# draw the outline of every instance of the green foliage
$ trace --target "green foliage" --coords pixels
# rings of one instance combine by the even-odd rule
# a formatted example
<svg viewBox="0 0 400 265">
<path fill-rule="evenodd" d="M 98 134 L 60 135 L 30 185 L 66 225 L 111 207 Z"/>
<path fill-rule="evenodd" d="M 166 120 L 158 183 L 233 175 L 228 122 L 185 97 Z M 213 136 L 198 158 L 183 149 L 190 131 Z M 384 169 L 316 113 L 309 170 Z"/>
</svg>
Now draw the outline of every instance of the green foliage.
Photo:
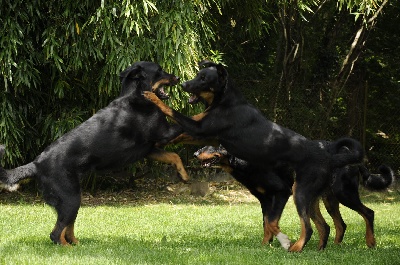
<svg viewBox="0 0 400 265">
<path fill-rule="evenodd" d="M 214 22 L 208 9 L 217 8 L 217 2 L 212 0 L 174 2 L 141 0 L 143 1 L 103 1 L 96 3 L 89 1 L 40 1 L 28 2 L 20 0 L 0 0 L 0 46 L 0 74 L 2 78 L 1 93 L 2 111 L 0 115 L 0 142 L 6 145 L 7 154 L 6 159 L 7 164 L 15 165 L 26 159 L 30 159 L 53 140 L 83 121 L 118 95 L 120 88 L 118 73 L 135 61 L 146 60 L 156 61 L 168 71 L 173 72 L 182 77 L 187 78 L 194 75 L 197 62 L 207 56 L 214 35 L 211 27 Z M 174 107 L 191 111 L 181 90 L 175 87 L 170 89 L 174 96 L 171 103 Z M 32 131 L 26 128 L 34 128 L 36 140 L 32 140 Z"/>
<path fill-rule="evenodd" d="M 14 148 L 16 143 L 21 143 L 23 140 L 23 131 L 24 125 L 26 122 L 24 118 L 18 110 L 16 105 L 12 98 L 10 98 L 8 94 L 3 93 L 0 97 L 1 101 L 0 110 L 0 131 L 2 132 L 2 136 L 3 140 L 2 143 L 12 148 L 6 149 L 6 153 L 8 157 L 11 157 L 10 161 L 14 163 L 14 159 L 21 158 L 21 154 L 18 149 L 19 148 Z"/>
<path fill-rule="evenodd" d="M 358 120 L 350 106 L 355 105 L 349 99 L 359 91 L 367 79 L 378 80 L 382 83 L 371 82 L 371 101 L 379 101 L 393 113 L 396 105 L 380 100 L 381 87 L 388 87 L 387 96 L 398 90 L 397 73 L 398 52 L 393 45 L 397 37 L 396 24 L 389 21 L 397 18 L 399 2 L 392 2 L 384 7 L 389 13 L 378 16 L 377 23 L 368 23 L 386 2 L 385 0 L 354 0 L 325 1 L 315 0 L 293 1 L 284 0 L 276 1 L 251 0 L 246 2 L 234 0 L 165 1 L 158 0 L 91 1 L 44 1 L 0 0 L 0 63 L 2 112 L 0 116 L 0 142 L 7 145 L 6 163 L 11 166 L 32 158 L 53 140 L 83 121 L 118 95 L 120 88 L 118 73 L 137 60 L 151 60 L 160 63 L 165 69 L 178 75 L 184 80 L 193 77 L 197 69 L 197 62 L 206 58 L 222 62 L 228 66 L 230 74 L 237 80 L 250 100 L 266 113 L 268 117 L 308 136 L 329 138 L 351 134 L 356 124 L 349 124 L 351 119 Z M 349 76 L 340 80 L 350 81 L 346 86 L 335 85 L 344 62 L 351 49 L 351 41 L 361 25 L 366 25 L 364 39 L 370 33 L 377 42 L 363 50 L 364 41 L 351 60 L 358 58 L 357 65 L 348 64 Z M 168 104 L 188 115 L 198 111 L 200 107 L 188 106 L 186 94 L 178 87 L 172 87 L 169 92 L 172 96 Z M 374 114 L 382 113 L 382 108 L 374 107 L 370 112 L 367 131 L 376 132 L 381 118 Z M 379 25 L 382 19 L 380 31 L 371 31 L 371 25 Z M 385 115 L 386 124 L 399 122 Z M 393 133 L 390 139 L 399 139 L 398 133 Z M 366 51 L 369 55 L 356 57 Z M 371 42 L 371 36 L 366 43 Z"/>
<path fill-rule="evenodd" d="M 361 17 L 364 23 L 367 22 L 368 19 L 374 15 L 385 0 L 361 0 L 363 1 L 357 0 L 341 0 L 337 2 L 337 3 L 339 10 L 346 10 L 352 12 L 355 16 L 355 20 L 359 19 Z"/>
</svg>

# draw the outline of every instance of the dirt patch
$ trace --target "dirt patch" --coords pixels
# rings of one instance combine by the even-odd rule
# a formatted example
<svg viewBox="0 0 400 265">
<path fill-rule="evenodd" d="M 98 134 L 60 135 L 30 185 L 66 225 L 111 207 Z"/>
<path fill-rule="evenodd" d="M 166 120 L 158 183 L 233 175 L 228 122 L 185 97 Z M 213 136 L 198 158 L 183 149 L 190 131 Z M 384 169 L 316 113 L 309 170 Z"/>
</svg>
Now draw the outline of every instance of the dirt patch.
<svg viewBox="0 0 400 265">
<path fill-rule="evenodd" d="M 110 205 L 114 206 L 135 205 L 145 205 L 162 203 L 175 204 L 235 204 L 257 202 L 254 196 L 251 195 L 248 190 L 234 180 L 224 182 L 202 182 L 200 193 L 192 192 L 193 184 L 173 183 L 155 183 L 151 181 L 143 181 L 136 183 L 135 188 L 128 188 L 117 191 L 101 190 L 92 193 L 85 190 L 82 194 L 82 206 L 87 206 Z M 0 191 L 0 204 L 45 204 L 39 192 L 31 189 L 25 189 L 23 187 L 19 190 L 15 192 Z"/>
</svg>

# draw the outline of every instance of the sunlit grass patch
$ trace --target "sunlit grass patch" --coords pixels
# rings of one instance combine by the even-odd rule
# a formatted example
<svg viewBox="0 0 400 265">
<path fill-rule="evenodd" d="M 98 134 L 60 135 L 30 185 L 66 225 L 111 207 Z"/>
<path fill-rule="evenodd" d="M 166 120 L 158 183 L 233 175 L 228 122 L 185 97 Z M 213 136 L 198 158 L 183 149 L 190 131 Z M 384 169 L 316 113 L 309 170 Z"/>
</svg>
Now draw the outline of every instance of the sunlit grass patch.
<svg viewBox="0 0 400 265">
<path fill-rule="evenodd" d="M 78 215 L 75 228 L 76 235 L 80 241 L 80 245 L 69 247 L 55 246 L 48 237 L 56 221 L 56 215 L 50 207 L 41 203 L 29 204 L 0 204 L 0 264 L 53 264 L 61 262 L 65 264 L 297 264 L 400 264 L 400 207 L 396 196 L 394 200 L 368 199 L 367 206 L 375 210 L 375 228 L 377 243 L 376 249 L 368 249 L 365 243 L 365 222 L 359 215 L 345 207 L 341 207 L 344 219 L 348 226 L 344 241 L 341 245 L 333 245 L 334 233 L 333 222 L 323 209 L 323 214 L 332 229 L 327 248 L 323 251 L 317 251 L 318 235 L 316 231 L 302 253 L 289 253 L 282 249 L 276 240 L 270 245 L 261 245 L 263 232 L 262 225 L 261 208 L 257 202 L 235 203 L 201 203 L 186 202 L 174 203 L 158 203 L 131 205 L 113 205 L 83 206 Z M 300 230 L 299 219 L 291 198 L 282 217 L 280 227 L 293 241 L 299 236 Z"/>
</svg>

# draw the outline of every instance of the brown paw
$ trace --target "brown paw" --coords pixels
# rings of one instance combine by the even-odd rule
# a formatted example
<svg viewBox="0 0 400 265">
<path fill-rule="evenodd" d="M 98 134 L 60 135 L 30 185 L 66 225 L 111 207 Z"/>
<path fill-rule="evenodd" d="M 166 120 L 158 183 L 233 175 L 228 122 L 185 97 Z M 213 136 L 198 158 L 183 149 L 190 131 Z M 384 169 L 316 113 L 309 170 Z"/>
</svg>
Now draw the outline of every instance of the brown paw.
<svg viewBox="0 0 400 265">
<path fill-rule="evenodd" d="M 172 118 L 174 118 L 172 109 L 163 102 L 157 96 L 157 95 L 152 92 L 148 91 L 144 91 L 143 94 L 144 97 L 148 100 L 155 104 L 164 114 Z"/>
<path fill-rule="evenodd" d="M 143 94 L 144 97 L 148 100 L 156 104 L 157 104 L 157 102 L 161 101 L 157 96 L 155 93 L 148 91 L 144 91 Z"/>
<path fill-rule="evenodd" d="M 68 236 L 68 238 L 66 235 L 65 239 L 68 243 L 73 245 L 77 245 L 79 244 L 79 240 L 73 236 L 71 237 Z"/>
<path fill-rule="evenodd" d="M 263 245 L 271 243 L 273 240 L 273 234 L 267 229 L 265 229 L 264 233 L 264 237 L 262 241 L 262 243 Z"/>
<path fill-rule="evenodd" d="M 377 245 L 376 244 L 375 238 L 369 238 L 366 242 L 366 243 L 369 248 L 373 248 Z"/>
<path fill-rule="evenodd" d="M 180 172 L 179 173 L 180 177 L 183 183 L 187 183 L 185 184 L 189 183 L 190 179 L 190 178 L 186 172 L 185 170 Z"/>
<path fill-rule="evenodd" d="M 304 246 L 303 244 L 298 241 L 296 242 L 292 245 L 289 247 L 288 251 L 291 252 L 301 252 Z"/>
</svg>

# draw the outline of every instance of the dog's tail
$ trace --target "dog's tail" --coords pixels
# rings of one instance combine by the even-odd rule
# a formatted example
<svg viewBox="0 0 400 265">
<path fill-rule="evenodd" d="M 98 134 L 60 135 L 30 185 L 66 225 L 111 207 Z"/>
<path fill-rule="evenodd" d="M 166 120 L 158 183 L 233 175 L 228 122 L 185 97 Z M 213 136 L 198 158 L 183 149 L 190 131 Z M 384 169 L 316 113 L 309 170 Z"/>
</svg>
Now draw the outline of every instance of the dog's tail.
<svg viewBox="0 0 400 265">
<path fill-rule="evenodd" d="M 378 169 L 380 173 L 376 174 L 371 174 L 367 168 L 363 165 L 360 165 L 359 168 L 362 178 L 362 184 L 368 189 L 375 191 L 380 191 L 385 189 L 389 186 L 394 182 L 394 173 L 392 169 L 388 166 L 384 165 L 380 165 Z"/>
<path fill-rule="evenodd" d="M 18 189 L 19 185 L 18 184 L 19 181 L 30 177 L 34 177 L 36 174 L 36 167 L 31 161 L 31 163 L 18 167 L 14 169 L 7 170 L 1 167 L 0 168 L 0 188 L 4 188 L 10 191 L 14 191 Z M 5 149 L 3 145 L 0 145 L 0 159 L 2 158 L 5 152 Z"/>
<path fill-rule="evenodd" d="M 364 150 L 360 142 L 354 139 L 350 138 L 342 138 L 332 142 L 329 146 L 329 151 L 332 155 L 332 162 L 331 164 L 333 168 L 337 168 L 342 167 L 349 165 L 362 163 L 364 156 Z"/>
</svg>

